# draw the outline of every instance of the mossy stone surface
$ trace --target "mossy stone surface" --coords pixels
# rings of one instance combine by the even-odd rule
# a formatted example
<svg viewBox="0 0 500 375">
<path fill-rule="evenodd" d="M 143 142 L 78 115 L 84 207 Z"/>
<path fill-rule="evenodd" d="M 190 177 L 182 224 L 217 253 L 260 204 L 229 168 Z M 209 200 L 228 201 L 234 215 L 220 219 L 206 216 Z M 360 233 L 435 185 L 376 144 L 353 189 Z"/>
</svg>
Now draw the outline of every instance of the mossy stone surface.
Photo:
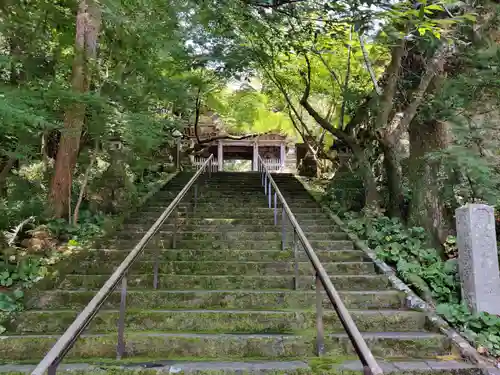
<svg viewBox="0 0 500 375">
<path fill-rule="evenodd" d="M 267 262 L 277 261 L 292 262 L 295 258 L 292 250 L 268 250 L 228 249 L 222 252 L 218 251 L 215 252 L 208 249 L 146 249 L 137 261 L 154 261 L 158 255 L 159 262 L 180 261 L 191 261 L 195 259 L 200 262 L 209 261 L 223 261 L 254 262 L 258 261 Z M 363 251 L 357 250 L 324 250 L 322 251 L 315 251 L 320 260 L 325 263 L 332 262 L 357 262 L 368 261 Z M 101 263 L 114 263 L 119 264 L 128 255 L 128 251 L 101 249 L 96 249 L 87 253 L 86 260 Z M 301 261 L 308 261 L 307 254 L 303 251 L 298 251 L 298 259 Z"/>
<path fill-rule="evenodd" d="M 214 311 L 204 310 L 165 311 L 159 310 L 136 310 L 128 309 L 125 318 L 125 326 L 127 331 L 172 332 L 227 333 L 294 333 L 314 329 L 316 325 L 316 314 L 314 310 L 306 311 L 260 311 L 218 310 Z M 425 325 L 425 314 L 417 312 L 394 312 L 362 311 L 352 310 L 351 315 L 359 329 L 364 332 L 390 331 L 415 331 L 422 330 Z M 17 334 L 46 334 L 63 333 L 78 315 L 78 311 L 28 311 L 23 313 L 14 321 L 7 325 L 8 332 Z M 116 323 L 119 318 L 119 311 L 101 311 L 93 320 L 85 332 L 94 333 L 111 333 L 116 331 Z M 343 327 L 336 313 L 331 310 L 326 310 L 323 316 L 323 321 L 329 332 L 343 332 Z"/>
<path fill-rule="evenodd" d="M 218 309 L 222 308 L 233 309 L 254 309 L 258 310 L 267 309 L 301 309 L 314 308 L 316 301 L 316 292 L 279 290 L 273 291 L 201 291 L 129 290 L 127 294 L 127 308 L 160 309 Z M 403 305 L 403 295 L 397 291 L 374 292 L 340 292 L 340 296 L 348 309 L 400 309 Z M 96 293 L 92 291 L 77 291 L 56 290 L 52 291 L 41 292 L 34 299 L 32 308 L 45 310 L 56 309 L 70 309 L 79 310 L 86 306 Z M 104 309 L 115 309 L 119 307 L 120 299 L 120 293 L 116 292 L 111 295 L 103 306 Z M 323 292 L 323 306 L 331 309 L 331 303 Z"/>
<path fill-rule="evenodd" d="M 215 261 L 163 261 L 158 263 L 158 269 L 160 273 L 172 275 L 245 275 L 250 276 L 284 274 L 294 275 L 295 263 L 291 262 L 276 261 L 272 262 L 261 262 Z M 329 274 L 375 274 L 375 269 L 373 263 L 369 262 L 330 262 L 323 265 L 325 269 Z M 78 266 L 74 268 L 73 273 L 78 274 L 111 274 L 119 264 L 108 263 L 92 262 L 81 262 Z M 138 261 L 130 268 L 129 275 L 138 275 L 151 273 L 154 271 L 155 261 Z M 314 274 L 314 269 L 310 262 L 297 262 L 298 271 L 300 275 L 310 275 Z"/>
<path fill-rule="evenodd" d="M 280 289 L 294 289 L 294 276 L 232 276 L 172 275 L 159 274 L 159 288 L 169 290 L 184 290 L 188 289 L 199 290 L 224 290 L 247 289 L 253 290 Z M 389 288 L 389 282 L 386 276 L 380 275 L 368 275 L 350 276 L 334 276 L 330 277 L 335 287 L 339 290 L 361 291 L 382 290 Z M 58 289 L 76 289 L 95 290 L 103 286 L 110 275 L 69 275 L 59 284 Z M 130 288 L 152 288 L 153 282 L 153 275 L 133 275 L 128 278 L 128 284 Z M 315 278 L 303 276 L 298 278 L 298 290 L 315 290 Z"/>
<path fill-rule="evenodd" d="M 214 335 L 143 333 L 131 333 L 127 332 L 125 338 L 128 356 L 139 356 L 152 358 L 179 357 L 230 358 L 307 358 L 315 355 L 315 336 L 306 335 Z M 449 342 L 439 335 L 416 339 L 410 336 L 404 337 L 376 336 L 372 337 L 364 336 L 374 355 L 385 357 L 410 357 L 415 358 L 436 356 L 450 353 Z M 42 358 L 55 342 L 58 336 L 4 336 L 0 341 L 0 357 L 4 361 Z M 72 359 L 97 358 L 97 357 L 114 358 L 116 354 L 116 334 L 107 334 L 103 335 L 86 335 L 81 337 L 65 358 Z M 354 351 L 346 335 L 330 335 L 325 338 L 325 354 L 330 356 L 341 355 L 353 355 Z"/>
</svg>

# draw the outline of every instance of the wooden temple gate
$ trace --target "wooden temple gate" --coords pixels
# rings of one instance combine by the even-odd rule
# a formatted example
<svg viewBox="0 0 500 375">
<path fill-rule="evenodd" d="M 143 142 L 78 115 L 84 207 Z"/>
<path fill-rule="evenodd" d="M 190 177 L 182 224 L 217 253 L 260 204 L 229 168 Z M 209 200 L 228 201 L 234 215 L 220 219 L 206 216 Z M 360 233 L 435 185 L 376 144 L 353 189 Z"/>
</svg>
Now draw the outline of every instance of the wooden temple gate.
<svg viewBox="0 0 500 375">
<path fill-rule="evenodd" d="M 260 155 L 266 165 L 271 171 L 278 172 L 283 171 L 285 164 L 286 138 L 278 134 L 271 134 L 267 135 L 242 140 L 236 140 L 226 139 L 216 141 L 207 148 L 207 152 L 203 155 L 194 156 L 192 162 L 198 169 L 206 161 L 211 154 L 215 156 L 211 163 L 211 170 L 215 172 L 224 170 L 224 160 L 252 160 L 252 171 L 258 171 L 257 155 Z"/>
<path fill-rule="evenodd" d="M 200 140 L 206 140 L 214 138 L 219 138 L 207 143 L 203 153 L 191 156 L 191 162 L 198 170 L 211 155 L 215 155 L 210 166 L 212 172 L 224 171 L 224 160 L 247 160 L 252 161 L 252 171 L 258 171 L 258 155 L 260 155 L 269 169 L 275 172 L 282 172 L 285 167 L 287 137 L 277 133 L 272 133 L 241 139 L 233 139 L 236 137 L 225 134 L 218 129 L 217 125 L 213 123 L 213 119 L 203 119 L 198 129 Z M 185 147 L 193 147 L 197 142 L 193 127 L 186 129 L 185 133 L 187 140 L 184 144 Z"/>
</svg>

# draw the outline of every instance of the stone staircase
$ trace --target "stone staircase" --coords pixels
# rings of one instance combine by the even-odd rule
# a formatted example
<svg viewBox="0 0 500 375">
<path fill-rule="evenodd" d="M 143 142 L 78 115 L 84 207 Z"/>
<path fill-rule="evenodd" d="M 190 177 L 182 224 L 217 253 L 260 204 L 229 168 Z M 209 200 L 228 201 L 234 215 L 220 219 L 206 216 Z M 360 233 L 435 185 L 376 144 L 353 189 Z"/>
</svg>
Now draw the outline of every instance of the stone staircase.
<svg viewBox="0 0 500 375">
<path fill-rule="evenodd" d="M 325 296 L 325 356 L 319 361 L 315 356 L 315 298 L 313 270 L 305 254 L 300 253 L 298 290 L 294 290 L 294 267 L 289 227 L 287 250 L 281 251 L 281 225 L 273 226 L 274 212 L 269 208 L 257 173 L 216 173 L 201 185 L 195 215 L 186 199 L 180 206 L 176 247 L 172 250 L 173 219 L 168 220 L 130 271 L 128 282 L 126 329 L 126 358 L 116 362 L 117 325 L 120 290 L 111 296 L 59 368 L 84 373 L 127 373 L 154 374 L 158 372 L 200 374 L 361 374 L 360 365 L 336 314 Z M 479 370 L 460 362 L 439 360 L 440 356 L 450 355 L 452 347 L 447 338 L 430 330 L 425 314 L 403 308 L 403 296 L 391 288 L 387 278 L 377 273 L 374 267 L 332 222 L 296 179 L 289 175 L 279 174 L 275 178 L 296 217 L 321 260 L 372 351 L 385 371 L 401 374 L 429 373 L 444 374 L 480 374 Z M 38 293 L 31 308 L 10 324 L 7 336 L 0 337 L 0 371 L 12 374 L 29 372 L 50 348 L 189 179 L 192 175 L 184 173 L 177 176 L 139 212 L 131 217 L 116 238 L 101 244 L 81 261 L 75 263 L 69 275 Z M 158 290 L 153 289 L 154 254 L 158 248 L 161 259 Z"/>
</svg>

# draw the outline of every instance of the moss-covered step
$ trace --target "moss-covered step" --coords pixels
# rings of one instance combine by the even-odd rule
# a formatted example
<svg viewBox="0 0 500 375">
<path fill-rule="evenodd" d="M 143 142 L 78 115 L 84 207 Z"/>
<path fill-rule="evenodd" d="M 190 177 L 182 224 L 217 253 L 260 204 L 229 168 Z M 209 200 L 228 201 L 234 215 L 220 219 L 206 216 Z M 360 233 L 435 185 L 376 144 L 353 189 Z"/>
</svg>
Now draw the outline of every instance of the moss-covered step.
<svg viewBox="0 0 500 375">
<path fill-rule="evenodd" d="M 193 291 L 143 290 L 128 289 L 127 294 L 127 308 L 160 309 L 218 309 L 222 308 L 231 309 L 251 309 L 255 310 L 264 309 L 301 309 L 314 308 L 316 301 L 316 291 L 288 291 L 278 290 L 274 291 L 234 290 Z M 404 295 L 398 291 L 388 290 L 386 291 L 339 291 L 340 295 L 345 306 L 349 309 L 402 309 Z M 96 291 L 82 291 L 53 290 L 49 291 L 41 291 L 31 296 L 30 308 L 46 310 L 55 309 L 70 309 L 79 310 L 84 308 L 95 295 Z M 104 309 L 115 309 L 119 307 L 120 301 L 120 293 L 116 290 L 107 300 L 103 306 Z M 323 306 L 331 309 L 331 303 L 323 291 Z"/>
<path fill-rule="evenodd" d="M 262 360 L 258 361 L 236 362 L 212 361 L 200 361 L 195 358 L 186 358 L 174 361 L 170 360 L 164 361 L 144 362 L 136 361 L 132 363 L 124 363 L 124 361 L 99 361 L 99 359 L 85 363 L 61 364 L 57 370 L 68 374 L 79 375 L 93 374 L 98 375 L 156 375 L 160 374 L 201 375 L 299 375 L 313 374 L 307 362 L 298 360 L 280 361 L 268 361 Z M 0 373 L 8 375 L 26 375 L 31 373 L 35 367 L 34 365 L 12 365 L 0 365 Z"/>
<path fill-rule="evenodd" d="M 188 231 L 182 227 L 176 232 L 162 229 L 157 232 L 155 238 L 162 239 L 171 239 L 175 233 L 177 239 L 182 240 L 193 240 L 214 241 L 227 240 L 250 241 L 256 240 L 261 241 L 266 241 L 281 240 L 281 227 L 275 227 L 273 231 L 256 231 L 252 232 L 246 231 L 239 231 L 237 227 L 227 231 L 220 230 L 215 232 L 210 232 L 201 230 L 193 231 Z M 305 234 L 308 240 L 347 240 L 349 236 L 344 232 L 337 232 L 333 231 L 324 233 L 317 233 L 305 231 Z M 139 240 L 145 235 L 145 231 L 141 232 L 123 231 L 117 235 L 121 238 L 134 239 Z M 292 233 L 289 233 L 288 240 L 292 241 Z"/>
<path fill-rule="evenodd" d="M 239 214 L 244 215 L 250 213 L 254 213 L 269 214 L 274 212 L 273 204 L 270 209 L 265 201 L 257 205 L 252 205 L 240 204 L 236 198 L 231 204 L 222 205 L 203 203 L 199 202 L 196 207 L 196 212 L 199 212 L 201 216 L 204 213 L 208 214 L 216 210 L 225 212 L 229 212 L 232 214 Z M 324 213 L 324 210 L 320 207 L 316 206 L 308 207 L 304 207 L 299 205 L 294 207 L 292 212 L 295 214 L 309 214 Z M 191 203 L 179 204 L 179 212 L 193 212 L 193 206 Z M 161 212 L 166 208 L 159 207 L 156 209 L 147 207 L 143 207 L 142 212 Z M 278 211 L 281 211 L 278 206 Z"/>
<path fill-rule="evenodd" d="M 282 229 L 280 216 L 277 226 L 271 222 L 266 225 L 252 223 L 246 224 L 241 224 L 228 222 L 204 224 L 193 223 L 188 220 L 180 222 L 176 225 L 170 222 L 161 226 L 159 233 L 171 235 L 173 231 L 182 232 L 220 233 L 223 233 L 235 231 L 245 233 L 256 234 L 260 232 L 265 233 L 272 233 L 279 236 Z M 345 239 L 345 233 L 334 224 L 326 225 L 308 225 L 300 224 L 301 228 L 308 237 L 313 234 L 317 234 L 322 236 L 327 235 L 327 239 L 329 234 L 338 235 L 342 234 Z M 143 224 L 126 224 L 123 231 L 118 235 L 144 235 L 149 229 L 151 225 Z"/>
<path fill-rule="evenodd" d="M 196 206 L 196 212 L 207 215 L 214 211 L 220 211 L 218 212 L 244 215 L 252 213 L 255 214 L 262 214 L 266 215 L 274 212 L 274 206 L 268 207 L 268 202 L 264 201 L 257 204 L 241 204 L 235 197 L 234 201 L 228 202 L 225 204 L 217 204 L 214 202 L 198 202 Z M 303 207 L 298 205 L 294 207 L 293 213 L 301 214 L 305 213 L 309 214 L 324 213 L 324 210 L 320 207 L 316 206 L 310 207 Z M 145 206 L 141 209 L 141 213 L 161 213 L 167 208 L 168 204 L 164 205 L 162 204 L 158 206 Z M 179 213 L 192 212 L 194 207 L 193 202 L 183 202 L 179 204 L 178 209 Z M 281 210 L 279 206 L 277 210 Z"/>
<path fill-rule="evenodd" d="M 152 358 L 177 358 L 182 357 L 219 358 L 266 358 L 270 359 L 307 358 L 315 355 L 315 332 L 299 335 L 267 334 L 195 334 L 133 333 L 129 331 L 125 333 L 126 353 L 131 357 L 136 356 Z M 364 338 L 374 355 L 384 357 L 399 357 L 426 358 L 450 353 L 450 342 L 442 335 L 431 333 L 390 332 L 363 333 Z M 23 336 L 1 336 L 0 341 L 0 359 L 5 363 L 10 361 L 31 360 L 42 358 L 58 339 L 59 335 L 27 335 Z M 116 332 L 111 334 L 82 335 L 65 358 L 82 360 L 89 358 L 115 358 L 117 338 Z M 328 334 L 325 338 L 325 354 L 330 356 L 339 355 L 352 355 L 354 350 L 346 334 Z"/>
<path fill-rule="evenodd" d="M 140 256 L 139 261 L 154 261 L 158 255 L 159 262 L 168 261 L 189 261 L 193 260 L 202 261 L 232 261 L 247 262 L 260 261 L 264 262 L 279 261 L 294 261 L 294 253 L 290 250 L 242 250 L 228 249 L 224 251 L 215 251 L 208 249 L 199 250 L 187 249 L 148 249 Z M 364 252 L 359 250 L 334 250 L 330 251 L 314 251 L 322 262 L 360 262 L 368 260 Z M 115 263 L 123 261 L 128 254 L 130 250 L 120 250 L 96 249 L 88 252 L 87 259 L 96 262 L 108 262 Z M 302 261 L 308 261 L 308 257 L 304 251 L 298 251 L 298 259 Z"/>
<path fill-rule="evenodd" d="M 269 262 L 207 261 L 164 261 L 158 263 L 159 272 L 163 274 L 178 275 L 244 275 L 248 276 L 259 275 L 294 274 L 295 263 L 281 261 Z M 375 268 L 373 262 L 330 262 L 323 265 L 327 273 L 336 275 L 343 274 L 371 274 L 375 272 Z M 103 274 L 112 273 L 120 263 L 104 263 L 92 261 L 84 261 L 77 264 L 73 269 L 73 273 L 82 274 Z M 132 275 L 150 273 L 154 272 L 155 262 L 151 261 L 143 261 L 141 260 L 134 263 L 128 273 Z M 310 261 L 305 262 L 297 262 L 298 270 L 299 275 L 311 275 L 315 273 L 314 269 Z"/>
<path fill-rule="evenodd" d="M 176 248 L 194 249 L 214 249 L 212 250 L 239 249 L 257 250 L 259 249 L 280 250 L 282 246 L 281 240 L 277 240 L 273 241 L 269 240 L 241 240 L 234 238 L 235 239 L 213 240 L 197 240 L 177 239 L 176 244 Z M 310 243 L 314 250 L 349 250 L 353 249 L 353 245 L 352 241 L 344 240 L 311 240 Z M 122 250 L 133 249 L 140 240 L 124 239 L 114 239 L 112 240 L 101 241 L 98 248 L 109 249 L 120 249 Z M 172 238 L 164 239 L 152 238 L 145 247 L 147 249 L 168 249 L 172 248 Z M 291 248 L 292 243 L 288 243 L 286 248 Z"/>
<path fill-rule="evenodd" d="M 164 332 L 237 333 L 299 333 L 305 330 L 312 330 L 316 325 L 316 313 L 312 310 L 307 311 L 303 310 L 288 311 L 258 310 L 249 311 L 237 310 L 141 310 L 127 309 L 125 320 L 126 329 L 132 331 Z M 424 313 L 413 311 L 381 310 L 351 310 L 350 313 L 358 328 L 365 332 L 376 332 L 381 330 L 389 332 L 398 331 L 416 331 L 425 329 L 426 319 Z M 21 313 L 16 319 L 5 324 L 7 332 L 15 334 L 48 334 L 63 333 L 78 315 L 77 311 L 66 310 L 53 311 L 33 310 Z M 119 311 L 101 311 L 93 320 L 85 332 L 92 333 L 109 333 L 116 332 L 116 324 L 119 318 Z M 323 317 L 325 326 L 328 332 L 344 332 L 343 327 L 335 311 L 329 309 L 324 312 Z"/>
<path fill-rule="evenodd" d="M 224 290 L 247 289 L 294 289 L 294 277 L 285 275 L 269 276 L 230 276 L 226 275 L 216 276 L 188 275 L 169 275 L 159 274 L 158 288 L 168 290 L 186 290 L 190 289 L 199 290 Z M 331 276 L 332 283 L 338 290 L 355 291 L 362 291 L 383 290 L 389 288 L 389 282 L 387 277 L 383 275 L 346 275 L 344 276 Z M 107 275 L 67 275 L 57 288 L 61 289 L 100 289 L 111 275 Z M 135 275 L 128 278 L 128 285 L 132 288 L 151 288 L 153 284 L 153 274 Z M 315 278 L 303 276 L 298 278 L 298 289 L 303 290 L 315 290 Z"/>
<path fill-rule="evenodd" d="M 86 364 L 63 364 L 59 367 L 60 371 L 76 375 L 94 374 L 99 375 L 117 374 L 124 375 L 147 375 L 170 374 L 174 373 L 184 375 L 281 375 L 360 375 L 364 373 L 360 361 L 350 360 L 339 363 L 337 357 L 305 361 L 248 361 L 242 362 L 206 361 L 198 361 L 188 358 L 177 361 L 169 361 L 135 362 L 127 364 L 116 361 L 90 361 Z M 483 370 L 474 367 L 473 365 L 458 361 L 418 360 L 402 359 L 398 361 L 377 361 L 385 374 L 412 375 L 484 375 Z M 34 369 L 34 365 L 6 365 L 0 367 L 0 373 L 7 373 L 7 375 L 20 375 L 29 374 Z"/>
<path fill-rule="evenodd" d="M 243 205 L 262 207 L 268 206 L 269 197 L 265 195 L 255 194 L 245 196 L 242 194 L 235 195 L 234 193 L 231 195 L 205 196 L 204 194 L 198 195 L 197 202 L 200 206 L 215 207 L 232 207 L 239 202 Z M 318 204 L 315 200 L 305 197 L 307 198 L 291 198 L 289 204 L 292 203 L 297 206 L 309 207 L 314 208 L 319 208 Z M 159 208 L 163 206 L 165 200 L 153 200 L 143 207 L 147 208 Z M 194 202 L 194 197 L 188 196 L 181 202 L 180 206 Z M 272 202 L 274 205 L 274 197 L 272 196 Z"/>
<path fill-rule="evenodd" d="M 479 375 L 485 373 L 471 364 L 455 360 L 440 360 L 435 358 L 423 359 L 401 358 L 389 361 L 379 360 L 377 361 L 384 373 L 391 374 L 398 373 L 396 374 L 429 375 Z M 325 368 L 326 366 L 331 367 L 340 374 L 362 374 L 363 366 L 359 360 L 347 360 L 332 366 L 328 366 L 326 361 L 322 367 Z M 316 371 L 320 368 L 313 365 L 312 371 Z"/>
<path fill-rule="evenodd" d="M 255 221 L 274 220 L 274 214 L 273 209 L 264 209 L 262 210 L 253 210 L 247 211 L 229 210 L 225 211 L 221 210 L 201 211 L 196 209 L 196 212 L 188 211 L 179 211 L 178 216 L 182 218 L 218 219 L 245 219 Z M 293 210 L 293 213 L 300 224 L 303 220 L 315 219 L 313 220 L 329 223 L 333 222 L 325 213 L 321 213 L 302 212 Z M 127 222 L 135 223 L 146 221 L 156 220 L 163 211 L 157 211 L 153 212 L 149 211 L 142 211 L 132 214 Z"/>
<path fill-rule="evenodd" d="M 194 225 L 241 225 L 264 226 L 274 226 L 274 215 L 265 215 L 265 217 L 249 217 L 231 218 L 229 213 L 227 218 L 223 216 L 218 218 L 210 217 L 189 216 L 184 218 L 180 217 L 176 221 L 181 224 Z M 336 227 L 334 223 L 329 217 L 318 217 L 315 215 L 307 218 L 302 218 L 299 222 L 302 228 L 306 228 L 310 225 L 314 226 L 318 225 L 323 226 L 330 227 L 333 231 Z M 128 219 L 123 227 L 127 230 L 129 226 L 137 226 L 149 228 L 159 216 L 159 214 L 147 220 L 138 214 L 135 218 Z M 173 224 L 173 216 L 166 219 L 164 226 L 165 225 Z M 281 219 L 279 218 L 279 223 L 281 223 Z"/>
</svg>

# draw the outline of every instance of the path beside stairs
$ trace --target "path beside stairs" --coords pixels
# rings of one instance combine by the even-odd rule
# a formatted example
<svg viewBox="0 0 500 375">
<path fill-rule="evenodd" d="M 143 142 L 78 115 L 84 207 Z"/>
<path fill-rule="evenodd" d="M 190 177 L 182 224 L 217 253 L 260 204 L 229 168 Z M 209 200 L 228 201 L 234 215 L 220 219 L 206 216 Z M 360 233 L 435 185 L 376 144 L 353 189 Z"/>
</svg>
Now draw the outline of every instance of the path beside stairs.
<svg viewBox="0 0 500 375">
<path fill-rule="evenodd" d="M 126 360 L 115 362 L 119 290 L 111 296 L 91 325 L 69 353 L 64 363 L 71 369 L 79 369 L 80 373 L 96 373 L 96 366 L 106 373 L 106 366 L 129 364 L 128 371 L 134 372 L 140 364 L 173 373 L 227 373 L 313 374 L 319 363 L 323 371 L 331 365 L 334 369 L 360 371 L 360 366 L 338 318 L 325 297 L 326 356 L 320 361 L 308 361 L 315 358 L 315 308 L 314 273 L 304 252 L 300 254 L 298 290 L 294 290 L 294 266 L 289 229 L 287 250 L 281 251 L 281 226 L 273 226 L 273 210 L 268 209 L 259 173 L 216 173 L 200 187 L 197 209 L 194 217 L 186 200 L 181 206 L 176 248 L 172 249 L 173 220 L 168 220 L 129 273 L 128 282 L 126 329 Z M 402 373 L 479 374 L 478 370 L 457 361 L 440 361 L 438 357 L 451 354 L 451 346 L 448 338 L 428 330 L 429 325 L 423 313 L 404 309 L 402 295 L 391 288 L 387 278 L 377 273 L 374 266 L 332 222 L 292 175 L 276 175 L 275 179 L 372 351 L 387 372 Z M 85 261 L 76 263 L 70 274 L 51 288 L 40 292 L 33 306 L 10 324 L 8 335 L 0 338 L 0 371 L 29 371 L 30 366 L 6 365 L 10 363 L 36 363 L 51 347 L 189 179 L 191 175 L 183 172 L 177 176 L 139 212 L 131 217 L 117 236 L 89 253 Z M 153 290 L 153 261 L 156 248 L 161 250 L 159 289 Z"/>
</svg>

